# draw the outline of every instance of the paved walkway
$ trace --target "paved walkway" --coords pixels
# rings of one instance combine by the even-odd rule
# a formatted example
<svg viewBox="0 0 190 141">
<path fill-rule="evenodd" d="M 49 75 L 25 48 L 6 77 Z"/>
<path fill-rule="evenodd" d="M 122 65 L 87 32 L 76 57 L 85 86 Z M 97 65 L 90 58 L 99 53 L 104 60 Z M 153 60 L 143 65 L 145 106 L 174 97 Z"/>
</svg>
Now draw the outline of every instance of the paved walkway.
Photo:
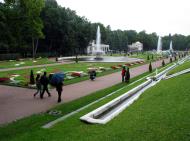
<svg viewBox="0 0 190 141">
<path fill-rule="evenodd" d="M 50 92 L 52 93 L 52 97 L 48 97 L 45 93 L 44 98 L 45 99 L 41 100 L 38 95 L 34 100 L 33 95 L 35 92 L 35 90 L 23 88 L 13 87 L 0 85 L 0 124 L 8 123 L 17 119 L 20 119 L 24 117 L 29 116 L 33 114 L 42 112 L 46 111 L 56 105 L 57 105 L 57 93 L 55 89 L 51 90 Z M 110 74 L 105 76 L 99 77 L 94 81 L 87 80 L 82 82 L 70 85 L 65 86 L 63 92 L 62 96 L 63 102 L 68 102 L 79 98 L 90 94 L 96 91 L 112 86 L 121 82 L 121 72 L 117 72 L 117 73 Z M 140 66 L 130 69 L 131 78 L 139 75 L 145 72 L 147 72 L 149 63 L 144 65 Z M 153 68 L 155 68 L 161 66 L 162 60 L 152 63 Z M 169 60 L 165 60 L 166 64 Z"/>
</svg>

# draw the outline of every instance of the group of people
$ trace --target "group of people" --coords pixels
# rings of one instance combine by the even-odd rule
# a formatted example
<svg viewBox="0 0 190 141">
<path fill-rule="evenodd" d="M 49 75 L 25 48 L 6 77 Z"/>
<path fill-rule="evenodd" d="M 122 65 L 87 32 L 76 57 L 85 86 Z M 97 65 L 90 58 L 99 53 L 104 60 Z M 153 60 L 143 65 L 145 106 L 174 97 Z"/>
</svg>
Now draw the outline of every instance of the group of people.
<svg viewBox="0 0 190 141">
<path fill-rule="evenodd" d="M 34 95 L 34 97 L 38 94 L 40 94 L 40 98 L 43 99 L 43 96 L 46 91 L 49 97 L 51 97 L 51 93 L 49 91 L 48 86 L 50 83 L 51 77 L 49 77 L 48 79 L 47 74 L 45 71 L 44 73 L 41 77 L 40 74 L 37 74 L 37 76 L 35 80 L 36 80 L 36 85 L 37 91 Z M 61 95 L 63 88 L 62 89 L 63 85 L 63 82 L 61 82 L 55 85 L 55 86 L 58 93 L 58 103 L 61 102 Z"/>
<path fill-rule="evenodd" d="M 129 82 L 130 78 L 129 68 L 128 67 L 126 71 L 125 65 L 122 69 L 121 75 L 122 77 L 122 82 Z"/>
<path fill-rule="evenodd" d="M 37 74 L 37 76 L 35 80 L 36 81 L 36 85 L 37 91 L 34 95 L 34 97 L 38 94 L 40 94 L 40 98 L 43 99 L 44 93 L 47 92 L 48 96 L 51 97 L 51 93 L 49 92 L 48 85 L 52 83 L 50 83 L 52 77 L 51 73 L 48 78 L 47 75 L 47 74 L 45 71 L 44 73 L 41 77 L 40 74 Z M 122 70 L 121 74 L 122 78 L 122 82 L 129 82 L 130 76 L 129 72 L 129 68 L 127 68 L 127 71 L 125 67 L 123 67 Z M 57 93 L 58 91 L 58 103 L 61 102 L 61 95 L 63 90 L 62 86 L 63 88 L 63 82 L 60 82 L 53 86 L 57 87 L 56 88 Z M 96 76 L 96 71 L 90 71 L 89 74 L 91 80 L 94 80 Z"/>
</svg>

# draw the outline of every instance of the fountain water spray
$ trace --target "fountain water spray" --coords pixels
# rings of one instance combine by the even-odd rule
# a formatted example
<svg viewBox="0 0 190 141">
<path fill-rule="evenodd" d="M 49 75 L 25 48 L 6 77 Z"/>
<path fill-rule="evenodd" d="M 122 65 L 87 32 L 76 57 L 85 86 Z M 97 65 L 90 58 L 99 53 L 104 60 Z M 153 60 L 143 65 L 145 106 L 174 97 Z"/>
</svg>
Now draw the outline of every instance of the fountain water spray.
<svg viewBox="0 0 190 141">
<path fill-rule="evenodd" d="M 157 47 L 157 52 L 158 54 L 162 53 L 162 39 L 159 35 Z"/>
<path fill-rule="evenodd" d="M 101 55 L 104 55 L 105 53 L 101 48 L 101 37 L 100 28 L 98 25 L 96 36 L 96 49 L 91 53 L 97 57 L 95 58 L 101 58 Z"/>
<path fill-rule="evenodd" d="M 170 49 L 168 50 L 173 51 L 173 44 L 171 40 L 170 43 Z"/>
</svg>

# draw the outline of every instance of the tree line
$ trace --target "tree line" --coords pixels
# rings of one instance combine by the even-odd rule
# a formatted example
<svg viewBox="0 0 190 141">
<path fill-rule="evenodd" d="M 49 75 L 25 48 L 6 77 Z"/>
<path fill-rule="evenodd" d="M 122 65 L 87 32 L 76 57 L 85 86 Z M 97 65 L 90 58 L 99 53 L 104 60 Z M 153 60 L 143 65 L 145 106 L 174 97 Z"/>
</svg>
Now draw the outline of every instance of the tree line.
<svg viewBox="0 0 190 141">
<path fill-rule="evenodd" d="M 98 24 L 101 30 L 101 41 L 105 44 L 109 44 L 111 50 L 126 51 L 129 44 L 138 41 L 142 42 L 145 50 L 149 50 L 156 49 L 157 45 L 158 35 L 154 33 L 149 34 L 144 31 L 138 32 L 134 30 L 112 30 L 110 26 L 105 26 L 101 23 L 94 23 L 90 22 L 87 18 L 83 17 L 77 15 L 75 11 L 61 6 L 54 0 L 4 0 L 4 2 L 0 2 L 0 53 L 19 53 L 23 55 L 23 56 L 27 56 L 27 54 L 35 56 L 37 52 L 45 53 L 46 52 L 51 52 L 52 55 L 61 55 L 65 56 L 67 55 L 86 54 L 86 47 L 88 46 L 89 42 L 96 39 L 96 32 Z M 179 34 L 172 35 L 173 45 L 174 50 L 185 50 L 190 48 L 190 36 L 186 36 Z M 170 39 L 169 35 L 162 38 L 164 50 L 169 48 Z"/>
</svg>

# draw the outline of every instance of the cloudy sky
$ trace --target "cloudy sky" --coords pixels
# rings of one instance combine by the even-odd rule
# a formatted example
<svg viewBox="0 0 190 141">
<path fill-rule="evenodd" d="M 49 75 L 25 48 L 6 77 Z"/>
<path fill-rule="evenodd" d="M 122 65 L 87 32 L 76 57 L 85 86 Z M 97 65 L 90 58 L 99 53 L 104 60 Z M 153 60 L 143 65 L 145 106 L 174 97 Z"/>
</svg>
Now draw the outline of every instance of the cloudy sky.
<svg viewBox="0 0 190 141">
<path fill-rule="evenodd" d="M 168 35 L 169 33 L 173 34 L 176 33 L 186 35 L 190 35 L 190 0 L 57 0 L 58 4 L 64 7 L 68 7 L 71 9 L 76 11 L 79 16 L 84 16 L 92 22 L 102 22 L 105 26 L 110 25 L 112 29 L 119 29 L 126 30 L 133 29 L 139 32 L 140 31 L 144 30 L 148 33 L 155 32 L 159 35 Z"/>
</svg>

